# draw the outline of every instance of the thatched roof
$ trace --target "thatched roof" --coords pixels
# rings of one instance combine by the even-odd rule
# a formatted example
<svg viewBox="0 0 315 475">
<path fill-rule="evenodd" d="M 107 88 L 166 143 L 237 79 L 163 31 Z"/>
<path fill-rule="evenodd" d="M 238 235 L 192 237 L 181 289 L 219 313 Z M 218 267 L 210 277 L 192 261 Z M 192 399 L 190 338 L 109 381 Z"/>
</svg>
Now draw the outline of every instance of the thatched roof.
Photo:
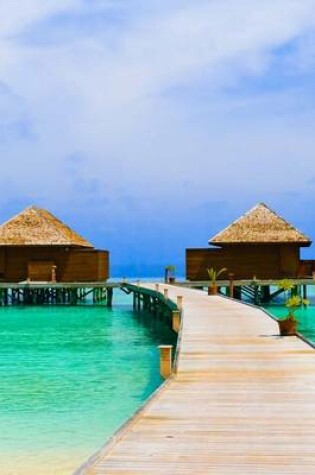
<svg viewBox="0 0 315 475">
<path fill-rule="evenodd" d="M 222 231 L 209 240 L 209 244 L 219 245 L 223 244 L 262 243 L 296 243 L 302 246 L 309 246 L 311 243 L 310 239 L 281 217 L 263 203 L 259 203 L 245 214 Z"/>
<path fill-rule="evenodd" d="M 49 245 L 58 246 L 68 246 L 93 247 L 90 243 L 75 232 L 46 210 L 33 206 L 31 206 L 9 220 L 0 227 L 0 246 L 16 246 L 27 245 L 45 246 Z"/>
</svg>

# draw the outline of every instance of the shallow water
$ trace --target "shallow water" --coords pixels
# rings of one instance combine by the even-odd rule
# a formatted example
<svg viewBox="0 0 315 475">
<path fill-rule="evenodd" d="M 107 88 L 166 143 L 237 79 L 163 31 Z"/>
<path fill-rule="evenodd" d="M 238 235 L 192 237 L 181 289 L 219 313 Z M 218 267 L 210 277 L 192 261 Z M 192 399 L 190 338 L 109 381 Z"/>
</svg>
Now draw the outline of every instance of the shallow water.
<svg viewBox="0 0 315 475">
<path fill-rule="evenodd" d="M 69 474 L 99 447 L 146 399 L 161 383 L 158 368 L 158 355 L 157 346 L 161 343 L 174 343 L 174 337 L 169 330 L 157 323 L 149 316 L 135 314 L 128 305 L 116 306 L 112 309 L 91 306 L 73 307 L 14 307 L 0 308 L 0 421 L 1 425 L 0 442 L 0 474 Z"/>
<path fill-rule="evenodd" d="M 311 342 L 315 343 L 315 291 L 314 287 L 308 286 L 308 298 L 310 305 L 306 307 L 302 307 L 298 309 L 294 312 L 298 320 L 298 331 L 307 338 Z M 265 305 L 266 310 L 276 317 L 283 317 L 288 314 L 288 309 L 285 307 L 284 302 L 285 298 L 280 298 L 277 302 L 272 305 Z"/>
<path fill-rule="evenodd" d="M 298 320 L 298 325 L 297 330 L 304 336 L 312 342 L 315 343 L 315 306 L 310 306 L 303 309 L 296 310 L 295 314 Z M 276 317 L 284 317 L 288 312 L 287 308 L 277 305 L 269 305 L 264 307 L 269 312 Z"/>
</svg>

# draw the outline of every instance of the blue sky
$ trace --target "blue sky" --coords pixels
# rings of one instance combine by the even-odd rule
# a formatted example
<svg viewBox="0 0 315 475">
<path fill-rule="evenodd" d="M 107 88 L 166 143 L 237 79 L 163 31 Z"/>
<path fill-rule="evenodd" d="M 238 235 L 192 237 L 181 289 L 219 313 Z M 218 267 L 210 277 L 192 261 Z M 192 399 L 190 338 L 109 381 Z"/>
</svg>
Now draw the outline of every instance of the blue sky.
<svg viewBox="0 0 315 475">
<path fill-rule="evenodd" d="M 113 271 L 117 274 L 140 273 L 156 274 L 165 264 L 174 263 L 180 268 L 184 264 L 184 247 L 205 246 L 210 237 L 259 201 L 264 201 L 315 240 L 315 109 L 315 0 L 159 0 L 22 0 L 0 0 L 0 139 L 1 172 L 0 221 L 4 220 L 30 204 L 46 207 L 89 239 L 97 246 L 111 250 Z M 306 251 L 305 255 L 315 257 L 315 250 Z"/>
</svg>

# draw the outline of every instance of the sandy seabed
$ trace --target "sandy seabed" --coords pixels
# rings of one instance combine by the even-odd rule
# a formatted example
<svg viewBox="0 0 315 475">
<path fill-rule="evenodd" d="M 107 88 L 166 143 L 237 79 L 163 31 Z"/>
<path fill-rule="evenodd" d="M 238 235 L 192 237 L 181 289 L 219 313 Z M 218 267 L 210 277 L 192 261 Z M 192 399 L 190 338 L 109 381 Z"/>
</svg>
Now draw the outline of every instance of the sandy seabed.
<svg viewBox="0 0 315 475">
<path fill-rule="evenodd" d="M 30 453 L 22 455 L 23 454 L 12 451 L 5 453 L 1 451 L 0 460 L 0 475 L 72 475 L 76 469 L 78 469 L 92 454 L 88 453 L 69 451 L 63 453 L 59 451 L 55 452 L 52 451 L 40 453 Z"/>
</svg>

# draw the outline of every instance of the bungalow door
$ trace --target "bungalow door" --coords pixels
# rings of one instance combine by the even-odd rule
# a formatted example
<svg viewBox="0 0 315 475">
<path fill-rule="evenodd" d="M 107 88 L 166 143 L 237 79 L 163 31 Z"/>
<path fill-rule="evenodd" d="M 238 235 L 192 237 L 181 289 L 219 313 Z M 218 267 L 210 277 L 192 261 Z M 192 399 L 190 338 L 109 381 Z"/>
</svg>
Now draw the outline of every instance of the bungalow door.
<svg viewBox="0 0 315 475">
<path fill-rule="evenodd" d="M 53 270 L 55 267 L 54 261 L 37 260 L 33 260 L 28 262 L 28 277 L 31 281 L 42 282 L 51 282 L 53 279 Z"/>
</svg>

